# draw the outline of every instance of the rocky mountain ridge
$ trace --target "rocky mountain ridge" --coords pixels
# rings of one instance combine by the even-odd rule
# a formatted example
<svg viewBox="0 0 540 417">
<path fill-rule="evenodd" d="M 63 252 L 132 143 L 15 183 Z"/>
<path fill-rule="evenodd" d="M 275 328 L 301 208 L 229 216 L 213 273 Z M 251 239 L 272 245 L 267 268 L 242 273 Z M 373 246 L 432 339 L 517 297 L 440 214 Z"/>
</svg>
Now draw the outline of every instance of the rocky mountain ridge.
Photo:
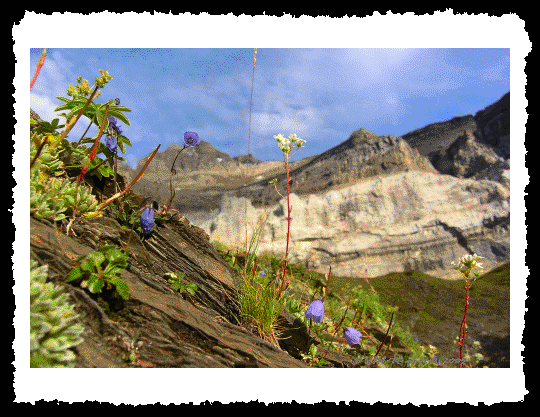
<svg viewBox="0 0 540 417">
<path fill-rule="evenodd" d="M 430 126 L 402 138 L 379 136 L 364 129 L 357 130 L 344 142 L 299 166 L 292 168 L 290 185 L 292 212 L 291 257 L 323 272 L 331 264 L 334 271 L 343 275 L 372 277 L 395 271 L 420 270 L 439 277 L 452 278 L 458 276 L 449 268 L 450 262 L 465 254 L 476 252 L 486 257 L 487 265 L 495 267 L 509 260 L 509 230 L 510 166 L 501 149 L 508 138 L 494 137 L 509 130 L 500 125 L 507 119 L 509 96 L 505 96 L 477 118 L 484 124 L 471 131 L 477 119 L 469 116 Z M 261 251 L 284 252 L 286 235 L 286 209 L 284 201 L 265 177 L 259 181 L 224 193 L 217 207 L 210 211 L 188 210 L 184 213 L 191 221 L 204 229 L 214 239 L 221 239 L 231 244 L 241 241 L 245 232 L 247 212 L 248 224 L 254 224 L 263 213 L 269 213 L 268 223 L 262 235 Z M 285 173 L 276 176 L 278 189 L 285 190 Z M 496 122 L 490 121 L 484 114 L 494 115 Z"/>
</svg>

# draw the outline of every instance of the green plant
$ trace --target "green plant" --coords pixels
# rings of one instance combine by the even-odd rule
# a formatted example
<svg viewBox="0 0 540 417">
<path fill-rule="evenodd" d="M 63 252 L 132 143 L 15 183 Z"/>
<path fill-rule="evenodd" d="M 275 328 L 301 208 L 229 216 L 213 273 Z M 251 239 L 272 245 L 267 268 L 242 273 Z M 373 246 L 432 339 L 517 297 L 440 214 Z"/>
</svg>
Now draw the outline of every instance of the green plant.
<svg viewBox="0 0 540 417">
<path fill-rule="evenodd" d="M 197 285 L 193 283 L 184 283 L 181 281 L 185 278 L 185 273 L 181 272 L 169 272 L 165 274 L 165 278 L 168 278 L 168 282 L 170 283 L 174 290 L 180 293 L 188 292 L 189 294 L 194 295 L 197 290 Z"/>
<path fill-rule="evenodd" d="M 101 215 L 98 209 L 98 203 L 90 188 L 85 186 L 78 187 L 68 179 L 62 179 L 54 177 L 50 177 L 45 174 L 41 173 L 37 170 L 32 170 L 30 180 L 30 214 L 37 219 L 46 219 L 57 221 L 64 219 L 68 215 L 76 211 L 85 217 L 90 218 Z"/>
<path fill-rule="evenodd" d="M 30 260 L 30 367 L 72 367 L 76 354 L 70 349 L 83 341 L 81 335 L 84 329 L 78 322 L 78 315 L 74 312 L 73 307 L 68 300 L 69 295 L 62 291 L 61 287 L 46 282 L 48 273 L 48 265 L 39 266 L 35 260 Z"/>
<path fill-rule="evenodd" d="M 88 288 L 92 293 L 99 293 L 105 285 L 110 286 L 114 286 L 119 295 L 126 300 L 129 298 L 129 286 L 120 278 L 119 274 L 124 271 L 128 264 L 127 262 L 128 256 L 113 245 L 107 245 L 102 247 L 97 251 L 93 252 L 86 256 L 81 256 L 76 259 L 77 266 L 72 269 L 68 274 L 65 282 L 84 280 L 84 286 Z"/>
<path fill-rule="evenodd" d="M 303 147 L 304 140 L 297 137 L 296 134 L 290 134 L 288 139 L 284 138 L 280 133 L 274 137 L 283 153 L 286 172 L 287 207 L 287 226 L 286 249 L 283 270 L 282 281 L 277 297 L 279 299 L 283 290 L 283 286 L 285 281 L 289 246 L 290 230 L 290 215 L 291 211 L 290 200 L 290 192 L 289 185 L 290 181 L 289 172 L 289 161 L 299 148 Z M 292 148 L 291 142 L 298 147 L 291 156 L 290 152 Z M 281 197 L 284 198 L 279 192 L 276 187 L 276 190 Z M 276 186 L 276 180 L 273 180 L 274 186 Z"/>
<path fill-rule="evenodd" d="M 462 273 L 465 278 L 465 287 L 466 291 L 465 302 L 465 308 L 463 318 L 460 326 L 459 335 L 460 357 L 460 368 L 464 366 L 463 359 L 463 347 L 466 331 L 466 320 L 469 302 L 469 291 L 471 284 L 471 273 L 474 268 L 483 268 L 481 263 L 477 262 L 483 258 L 475 254 L 473 255 L 465 255 L 456 263 L 452 262 L 454 269 Z M 480 276 L 480 272 L 473 272 L 476 277 Z"/>
<path fill-rule="evenodd" d="M 250 242 L 243 271 L 241 273 L 243 279 L 239 289 L 237 290 L 240 307 L 244 321 L 254 326 L 261 337 L 266 340 L 277 345 L 276 332 L 277 319 L 282 308 L 282 304 L 276 294 L 276 290 L 272 284 L 271 280 L 264 274 L 259 274 L 256 258 L 256 254 L 260 241 L 262 231 L 269 214 L 267 214 L 258 219 L 257 226 L 253 227 L 253 231 Z"/>
<path fill-rule="evenodd" d="M 308 354 L 301 354 L 302 358 L 309 363 L 310 366 L 321 367 L 327 364 L 326 360 L 323 358 L 317 358 L 318 349 L 316 345 L 312 343 L 310 346 Z"/>
</svg>

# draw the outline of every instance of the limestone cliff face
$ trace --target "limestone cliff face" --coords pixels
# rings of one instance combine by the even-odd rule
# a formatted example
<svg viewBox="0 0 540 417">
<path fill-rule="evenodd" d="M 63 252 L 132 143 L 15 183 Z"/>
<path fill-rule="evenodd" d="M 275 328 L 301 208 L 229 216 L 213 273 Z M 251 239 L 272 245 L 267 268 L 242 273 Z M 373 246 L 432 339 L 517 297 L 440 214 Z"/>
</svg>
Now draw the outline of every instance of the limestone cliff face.
<svg viewBox="0 0 540 417">
<path fill-rule="evenodd" d="M 409 171 L 368 179 L 324 193 L 304 196 L 291 195 L 292 216 L 289 254 L 292 261 L 300 261 L 320 272 L 327 273 L 330 264 L 335 275 L 373 277 L 394 271 L 420 270 L 439 277 L 452 278 L 451 262 L 466 254 L 475 252 L 486 258 L 484 265 L 488 269 L 509 260 L 509 191 L 499 183 L 487 180 L 462 179 L 428 172 Z M 269 216 L 263 230 L 260 251 L 285 252 L 287 224 L 286 200 L 267 207 L 255 208 L 247 199 L 229 194 L 223 196 L 220 209 L 206 217 L 193 213 L 187 215 L 192 222 L 202 227 L 213 239 L 235 244 L 245 241 L 245 213 L 250 225 L 254 225 L 258 219 Z M 248 236 L 252 229 L 248 225 Z"/>
</svg>

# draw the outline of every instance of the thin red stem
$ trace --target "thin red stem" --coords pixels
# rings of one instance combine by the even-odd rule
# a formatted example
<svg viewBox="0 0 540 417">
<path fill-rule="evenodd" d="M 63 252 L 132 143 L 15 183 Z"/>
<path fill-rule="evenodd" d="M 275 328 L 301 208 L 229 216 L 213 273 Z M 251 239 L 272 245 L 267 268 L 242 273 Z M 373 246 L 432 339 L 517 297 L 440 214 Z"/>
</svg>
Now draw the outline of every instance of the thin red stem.
<svg viewBox="0 0 540 417">
<path fill-rule="evenodd" d="M 466 298 L 464 314 L 460 327 L 459 335 L 460 355 L 460 363 L 459 367 L 462 368 L 464 365 L 463 361 L 462 352 L 464 342 L 465 334 L 465 325 L 468 308 L 469 302 L 469 293 L 470 281 L 468 275 L 466 278 L 466 286 L 465 284 L 466 292 Z"/>
<path fill-rule="evenodd" d="M 286 249 L 284 265 L 283 272 L 282 280 L 279 292 L 277 298 L 279 300 L 281 296 L 286 274 L 287 261 L 288 255 L 289 246 L 290 228 L 290 199 L 289 180 L 290 182 L 289 173 L 288 155 L 287 153 L 285 163 L 286 167 L 287 183 L 287 209 L 288 217 L 287 219 L 288 223 L 287 232 Z"/>
<path fill-rule="evenodd" d="M 32 80 L 30 84 L 30 90 L 31 90 L 34 84 L 43 65 L 46 57 L 46 48 L 44 48 L 42 52 L 41 56 L 38 62 L 36 70 Z"/>
</svg>

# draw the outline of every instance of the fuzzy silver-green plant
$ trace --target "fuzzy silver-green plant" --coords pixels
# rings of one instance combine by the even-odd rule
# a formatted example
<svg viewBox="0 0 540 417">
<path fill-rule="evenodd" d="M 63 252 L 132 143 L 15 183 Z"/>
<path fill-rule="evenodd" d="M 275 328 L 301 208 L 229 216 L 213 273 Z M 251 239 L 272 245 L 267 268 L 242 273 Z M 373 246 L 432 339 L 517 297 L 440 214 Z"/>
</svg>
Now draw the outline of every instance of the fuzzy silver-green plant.
<svg viewBox="0 0 540 417">
<path fill-rule="evenodd" d="M 42 172 L 46 172 L 51 175 L 58 176 L 64 173 L 64 163 L 59 158 L 60 148 L 56 146 L 55 147 L 56 137 L 51 135 L 49 137 L 41 136 L 40 139 L 48 142 L 43 148 L 35 162 L 33 168 Z M 38 150 L 37 141 L 31 140 L 30 143 L 30 160 L 33 160 Z"/>
<path fill-rule="evenodd" d="M 77 213 L 83 215 L 83 217 L 95 217 L 98 212 L 98 203 L 90 188 L 81 184 L 77 189 L 77 184 L 67 179 L 61 179 L 50 177 L 34 169 L 31 174 L 30 189 L 30 213 L 37 219 L 47 219 L 56 221 L 61 220 L 72 213 L 76 207 Z"/>
<path fill-rule="evenodd" d="M 62 292 L 61 288 L 50 283 L 46 283 L 48 272 L 48 265 L 38 266 L 37 261 L 31 260 L 30 265 L 30 367 L 73 367 L 73 362 L 76 356 L 70 349 L 83 341 L 81 335 L 84 329 L 77 321 L 79 316 L 74 312 L 73 307 L 68 300 L 68 294 Z"/>
</svg>

